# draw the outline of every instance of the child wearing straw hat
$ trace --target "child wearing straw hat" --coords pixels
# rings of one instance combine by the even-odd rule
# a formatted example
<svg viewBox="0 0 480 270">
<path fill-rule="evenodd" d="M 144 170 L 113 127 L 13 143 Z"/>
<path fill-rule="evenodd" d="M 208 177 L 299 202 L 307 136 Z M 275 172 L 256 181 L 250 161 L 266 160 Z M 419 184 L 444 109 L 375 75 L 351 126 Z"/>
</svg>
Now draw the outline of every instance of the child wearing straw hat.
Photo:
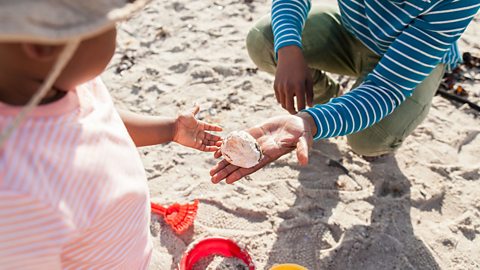
<svg viewBox="0 0 480 270">
<path fill-rule="evenodd" d="M 124 19 L 145 5 L 147 0 L 51 0 L 47 1 L 29 0 L 23 1 L 7 0 L 0 2 L 0 173 L 0 269 L 147 269 L 151 252 L 148 223 L 150 219 L 148 187 L 142 164 L 135 146 L 152 145 L 172 141 L 203 151 L 215 151 L 219 137 L 208 132 L 222 129 L 194 119 L 199 107 L 172 119 L 116 111 L 106 88 L 98 76 L 106 67 L 115 49 L 115 22 Z"/>
</svg>

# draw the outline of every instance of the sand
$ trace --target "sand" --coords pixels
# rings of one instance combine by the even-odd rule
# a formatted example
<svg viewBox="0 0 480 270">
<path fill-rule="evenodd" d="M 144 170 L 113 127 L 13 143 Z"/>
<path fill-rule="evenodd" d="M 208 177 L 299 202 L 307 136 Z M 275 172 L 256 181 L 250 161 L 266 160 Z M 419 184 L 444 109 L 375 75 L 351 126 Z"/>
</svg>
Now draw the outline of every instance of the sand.
<svg viewBox="0 0 480 270">
<path fill-rule="evenodd" d="M 194 266 L 192 270 L 249 270 L 248 265 L 241 260 L 237 258 L 231 257 L 226 257 L 215 255 L 212 255 L 205 257 L 198 261 Z"/>
<path fill-rule="evenodd" d="M 295 155 L 289 154 L 249 177 L 232 185 L 210 183 L 209 170 L 216 162 L 211 155 L 171 144 L 140 149 L 148 175 L 152 198 L 164 205 L 200 200 L 198 216 L 194 227 L 179 237 L 161 220 L 154 219 L 152 225 L 154 248 L 151 269 L 166 270 L 175 269 L 189 243 L 210 236 L 230 237 L 247 248 L 259 270 L 281 263 L 297 263 L 312 270 L 327 269 L 480 269 L 480 114 L 471 109 L 436 96 L 428 118 L 405 142 L 403 146 L 395 155 L 369 162 L 351 152 L 344 138 L 329 139 L 314 144 L 309 167 L 297 167 Z M 276 103 L 272 88 L 273 76 L 256 70 L 245 49 L 245 35 L 254 22 L 269 11 L 271 1 L 233 0 L 179 0 L 175 1 L 154 1 L 143 13 L 120 25 L 118 50 L 104 78 L 118 106 L 147 114 L 172 116 L 181 110 L 189 109 L 194 101 L 203 106 L 198 118 L 223 125 L 225 133 L 249 127 L 268 117 L 285 113 Z M 479 16 L 460 40 L 461 48 L 480 55 L 480 20 Z M 480 102 L 480 83 L 466 85 L 472 101 Z"/>
</svg>

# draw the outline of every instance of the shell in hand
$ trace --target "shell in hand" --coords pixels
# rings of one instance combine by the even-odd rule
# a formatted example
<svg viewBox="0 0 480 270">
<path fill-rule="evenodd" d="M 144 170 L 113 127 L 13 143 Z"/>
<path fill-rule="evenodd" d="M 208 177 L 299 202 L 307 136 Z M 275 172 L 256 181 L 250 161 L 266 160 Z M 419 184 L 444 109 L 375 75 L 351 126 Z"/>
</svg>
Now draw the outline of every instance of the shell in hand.
<svg viewBox="0 0 480 270">
<path fill-rule="evenodd" d="M 224 158 L 230 163 L 237 166 L 245 168 L 250 168 L 258 164 L 262 157 L 262 153 L 259 145 L 255 139 L 247 132 L 243 131 L 235 131 L 228 134 L 223 140 L 221 147 L 221 151 Z"/>
</svg>

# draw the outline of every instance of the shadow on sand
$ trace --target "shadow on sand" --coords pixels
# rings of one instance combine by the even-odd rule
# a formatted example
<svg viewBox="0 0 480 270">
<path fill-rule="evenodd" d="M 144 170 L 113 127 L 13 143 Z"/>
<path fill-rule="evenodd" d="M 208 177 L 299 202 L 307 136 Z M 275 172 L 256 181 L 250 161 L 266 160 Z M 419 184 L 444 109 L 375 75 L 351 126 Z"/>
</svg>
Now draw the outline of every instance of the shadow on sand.
<svg viewBox="0 0 480 270">
<path fill-rule="evenodd" d="M 298 263 L 311 270 L 330 269 L 376 269 L 380 270 L 397 269 L 440 269 L 431 252 L 425 244 L 414 235 L 410 213 L 411 204 L 410 195 L 410 181 L 401 171 L 394 156 L 384 157 L 373 162 L 355 161 L 347 154 L 343 163 L 348 164 L 349 172 L 340 166 L 342 155 L 335 144 L 325 142 L 314 145 L 309 166 L 300 170 L 299 180 L 300 184 L 296 192 L 297 197 L 293 206 L 279 215 L 283 220 L 278 229 L 278 236 L 269 255 L 267 268 L 278 263 Z"/>
</svg>

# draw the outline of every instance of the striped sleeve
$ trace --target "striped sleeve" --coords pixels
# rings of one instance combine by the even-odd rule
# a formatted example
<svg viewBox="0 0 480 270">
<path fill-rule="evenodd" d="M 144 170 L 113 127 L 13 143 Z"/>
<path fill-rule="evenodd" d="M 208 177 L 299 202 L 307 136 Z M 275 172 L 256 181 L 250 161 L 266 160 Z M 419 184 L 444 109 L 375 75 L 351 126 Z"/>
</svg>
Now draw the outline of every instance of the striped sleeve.
<svg viewBox="0 0 480 270">
<path fill-rule="evenodd" d="M 64 243 L 66 232 L 66 227 L 60 218 L 54 213 L 52 209 L 29 197 L 9 191 L 2 191 L 0 193 L 0 269 L 51 269 L 53 270 L 62 268 L 60 255 L 62 244 Z"/>
<path fill-rule="evenodd" d="M 388 115 L 408 97 L 412 94 L 417 85 L 425 79 L 440 62 L 442 58 L 464 31 L 478 10 L 480 5 L 478 0 L 447 1 L 439 1 L 436 6 L 414 20 L 397 38 L 390 46 L 376 67 L 367 77 L 364 83 L 355 89 L 340 97 L 332 99 L 329 103 L 316 106 L 305 110 L 314 118 L 317 125 L 317 133 L 313 138 L 317 139 L 346 135 L 360 131 L 378 122 Z"/>
<path fill-rule="evenodd" d="M 301 36 L 307 16 L 311 6 L 310 0 L 274 0 L 272 4 L 271 16 L 272 20 L 272 29 L 274 36 L 274 49 L 276 54 L 279 49 L 286 46 L 295 45 L 302 48 Z"/>
</svg>

